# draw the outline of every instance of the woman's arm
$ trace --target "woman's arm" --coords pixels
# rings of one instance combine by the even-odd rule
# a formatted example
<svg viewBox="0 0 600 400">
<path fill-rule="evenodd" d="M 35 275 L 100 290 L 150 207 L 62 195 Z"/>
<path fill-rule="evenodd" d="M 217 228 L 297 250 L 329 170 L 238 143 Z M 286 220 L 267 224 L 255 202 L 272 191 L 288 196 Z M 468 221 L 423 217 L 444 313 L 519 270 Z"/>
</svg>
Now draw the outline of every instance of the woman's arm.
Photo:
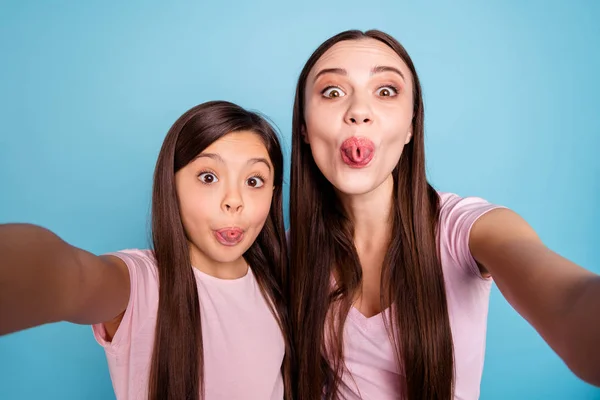
<svg viewBox="0 0 600 400">
<path fill-rule="evenodd" d="M 48 230 L 34 225 L 24 224 L 0 224 L 0 335 L 52 322 L 65 321 L 84 324 L 90 324 L 108 321 L 123 312 L 127 305 L 130 291 L 129 275 L 126 264 L 116 257 L 95 255 L 70 245 Z"/>
<path fill-rule="evenodd" d="M 593 385 L 600 386 L 600 276 L 593 273 L 560 256 L 545 246 L 531 227 L 518 214 L 506 209 L 496 209 L 480 217 L 472 227 L 469 243 L 472 254 L 479 264 L 483 274 L 491 274 L 499 289 L 508 301 L 536 330 L 577 376 Z"/>
</svg>

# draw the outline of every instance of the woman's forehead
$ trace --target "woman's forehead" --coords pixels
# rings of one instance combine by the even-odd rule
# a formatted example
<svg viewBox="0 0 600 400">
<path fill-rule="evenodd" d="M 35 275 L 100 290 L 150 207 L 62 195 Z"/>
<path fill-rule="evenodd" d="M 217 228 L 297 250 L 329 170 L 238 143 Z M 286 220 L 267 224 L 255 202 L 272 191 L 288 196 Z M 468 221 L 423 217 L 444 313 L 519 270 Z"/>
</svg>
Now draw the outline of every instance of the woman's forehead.
<svg viewBox="0 0 600 400">
<path fill-rule="evenodd" d="M 409 68 L 399 55 L 391 48 L 384 43 L 378 40 L 370 38 L 366 38 L 358 40 L 351 40 L 338 42 L 325 52 L 316 62 L 309 75 L 309 81 L 314 81 L 318 73 L 325 69 L 340 69 L 345 71 L 349 74 L 353 72 L 365 71 L 370 71 L 377 67 L 388 66 L 396 68 L 402 71 L 404 76 L 411 76 Z"/>
</svg>

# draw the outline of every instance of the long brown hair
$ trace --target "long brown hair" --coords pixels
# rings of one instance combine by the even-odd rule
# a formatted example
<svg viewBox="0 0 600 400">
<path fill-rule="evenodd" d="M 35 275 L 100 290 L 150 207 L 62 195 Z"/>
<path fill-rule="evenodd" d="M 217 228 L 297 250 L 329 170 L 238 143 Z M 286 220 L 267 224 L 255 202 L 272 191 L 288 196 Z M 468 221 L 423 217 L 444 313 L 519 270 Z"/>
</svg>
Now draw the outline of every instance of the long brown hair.
<svg viewBox="0 0 600 400">
<path fill-rule="evenodd" d="M 326 399 L 336 398 L 343 370 L 343 327 L 354 296 L 362 283 L 362 270 L 353 240 L 354 226 L 340 205 L 332 186 L 317 167 L 308 144 L 303 141 L 305 89 L 307 78 L 314 65 L 327 50 L 340 41 L 374 39 L 384 43 L 397 53 L 411 71 L 414 89 L 413 136 L 392 173 L 394 181 L 391 242 L 384 259 L 381 280 L 381 304 L 390 304 L 391 320 L 386 323 L 401 376 L 400 386 L 407 399 L 451 399 L 454 385 L 453 347 L 443 275 L 436 240 L 437 223 L 439 216 L 439 197 L 426 178 L 424 148 L 424 111 L 420 83 L 413 63 L 405 49 L 391 36 L 375 30 L 365 32 L 350 30 L 326 40 L 309 58 L 300 75 L 297 86 L 293 114 L 290 210 L 290 262 L 291 318 L 296 351 L 299 356 L 294 376 L 296 392 L 300 400 L 314 400 L 325 394 Z M 337 274 L 337 285 L 332 291 L 331 278 L 334 267 Z M 330 314 L 332 324 L 327 323 Z"/>
<path fill-rule="evenodd" d="M 280 326 L 285 343 L 286 351 L 282 368 L 287 399 L 291 395 L 290 384 L 291 353 L 289 334 L 289 323 L 282 286 L 287 268 L 287 253 L 282 206 L 283 157 L 278 137 L 270 124 L 260 116 L 231 103 L 220 101 L 214 101 L 201 104 L 184 113 L 171 127 L 161 148 L 155 170 L 152 203 L 152 238 L 159 276 L 159 301 L 155 340 L 149 380 L 149 399 L 154 400 L 175 399 L 195 400 L 203 398 L 203 346 L 198 292 L 192 269 L 187 239 L 181 219 L 175 183 L 175 173 L 185 166 L 212 143 L 230 133 L 240 131 L 252 131 L 262 138 L 274 167 L 274 190 L 270 211 L 264 227 L 253 244 L 244 255 Z"/>
</svg>

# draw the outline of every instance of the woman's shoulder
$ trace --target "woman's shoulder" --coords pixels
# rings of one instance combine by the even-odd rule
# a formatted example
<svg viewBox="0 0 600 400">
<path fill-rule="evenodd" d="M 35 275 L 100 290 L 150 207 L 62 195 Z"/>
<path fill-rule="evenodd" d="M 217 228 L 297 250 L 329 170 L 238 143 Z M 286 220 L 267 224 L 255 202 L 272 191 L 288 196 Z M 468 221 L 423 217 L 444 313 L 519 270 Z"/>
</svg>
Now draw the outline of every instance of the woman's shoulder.
<svg viewBox="0 0 600 400">
<path fill-rule="evenodd" d="M 475 196 L 462 196 L 455 193 L 445 192 L 438 192 L 440 200 L 440 207 L 437 231 L 442 261 L 444 265 L 454 264 L 458 265 L 464 270 L 465 268 L 475 275 L 480 276 L 478 265 L 476 263 L 470 252 L 469 241 L 471 230 L 476 221 L 484 215 L 492 210 L 505 207 L 489 201 L 481 197 Z"/>
<path fill-rule="evenodd" d="M 448 192 L 442 192 L 438 191 L 440 216 L 440 224 L 455 222 L 460 219 L 469 218 L 469 219 L 476 218 L 495 208 L 506 208 L 503 206 L 492 202 L 482 197 L 470 195 L 468 196 L 462 196 L 456 193 Z"/>
</svg>

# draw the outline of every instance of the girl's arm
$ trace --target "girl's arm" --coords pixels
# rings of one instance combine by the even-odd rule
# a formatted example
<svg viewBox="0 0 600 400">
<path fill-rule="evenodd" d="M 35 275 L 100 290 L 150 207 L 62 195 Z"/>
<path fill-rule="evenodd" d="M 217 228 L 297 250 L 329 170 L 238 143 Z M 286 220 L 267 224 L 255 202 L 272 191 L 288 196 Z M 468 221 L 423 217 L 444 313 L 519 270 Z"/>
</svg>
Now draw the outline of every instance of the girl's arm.
<svg viewBox="0 0 600 400">
<path fill-rule="evenodd" d="M 92 324 L 112 320 L 125 310 L 129 299 L 130 287 L 128 269 L 124 262 L 114 256 L 97 256 L 70 245 L 48 230 L 34 225 L 24 224 L 0 224 L 0 335 L 9 333 L 52 322 L 65 321 L 82 324 Z"/>
<path fill-rule="evenodd" d="M 518 214 L 506 209 L 496 209 L 480 217 L 472 227 L 469 243 L 472 254 L 479 264 L 482 274 L 490 274 L 507 300 L 536 330 L 577 376 L 592 384 L 600 387 L 600 276 L 593 273 L 560 256 L 545 246 L 530 226 Z"/>
</svg>

